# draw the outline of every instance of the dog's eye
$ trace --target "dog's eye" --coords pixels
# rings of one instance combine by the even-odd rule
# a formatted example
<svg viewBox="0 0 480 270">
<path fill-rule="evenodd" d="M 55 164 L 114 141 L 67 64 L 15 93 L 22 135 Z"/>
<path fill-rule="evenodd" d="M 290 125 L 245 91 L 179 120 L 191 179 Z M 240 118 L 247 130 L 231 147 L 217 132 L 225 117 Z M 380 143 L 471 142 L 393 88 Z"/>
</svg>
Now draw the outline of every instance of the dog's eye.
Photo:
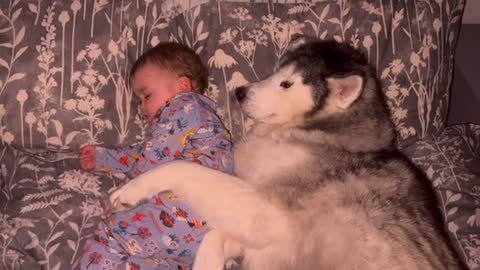
<svg viewBox="0 0 480 270">
<path fill-rule="evenodd" d="M 282 81 L 280 84 L 281 87 L 287 89 L 291 87 L 292 85 L 292 83 L 288 81 Z"/>
</svg>

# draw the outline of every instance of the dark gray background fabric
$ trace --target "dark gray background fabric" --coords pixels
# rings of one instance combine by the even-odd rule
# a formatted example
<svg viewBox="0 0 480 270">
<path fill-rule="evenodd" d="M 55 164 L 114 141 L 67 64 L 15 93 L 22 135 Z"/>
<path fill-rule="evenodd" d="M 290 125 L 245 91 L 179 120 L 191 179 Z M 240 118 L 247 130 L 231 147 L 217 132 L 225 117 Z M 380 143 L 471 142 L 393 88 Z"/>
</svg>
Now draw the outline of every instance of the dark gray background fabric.
<svg viewBox="0 0 480 270">
<path fill-rule="evenodd" d="M 293 33 L 302 33 L 324 39 L 334 39 L 347 42 L 365 52 L 381 78 L 401 143 L 406 145 L 441 130 L 446 121 L 454 52 L 463 10 L 463 1 L 344 1 L 322 1 L 318 3 L 282 4 L 253 3 L 249 1 L 229 2 L 185 1 L 75 1 L 71 2 L 47 0 L 40 3 L 40 14 L 37 18 L 36 4 L 22 1 L 2 1 L 0 7 L 11 19 L 15 28 L 9 29 L 9 20 L 3 19 L 0 40 L 1 104 L 6 112 L 2 120 L 6 141 L 29 146 L 31 136 L 33 147 L 49 146 L 67 148 L 86 142 L 109 145 L 128 144 L 133 142 L 141 129 L 134 121 L 136 107 L 132 105 L 126 74 L 133 61 L 144 51 L 160 40 L 172 40 L 182 42 L 194 48 L 208 65 L 211 72 L 211 89 L 208 93 L 220 106 L 219 112 L 236 138 L 248 130 L 250 122 L 241 117 L 226 98 L 228 92 L 241 83 L 258 81 L 271 73 L 275 62 L 285 50 Z"/>
<path fill-rule="evenodd" d="M 381 0 L 363 1 L 331 0 L 312 3 L 289 0 L 278 2 L 185 0 L 165 1 L 139 0 L 8 1 L 0 1 L 0 193 L 0 246 L 0 269 L 68 269 L 81 252 L 85 239 L 91 235 L 98 221 L 107 194 L 127 180 L 121 175 L 90 174 L 79 170 L 78 159 L 67 159 L 52 163 L 39 161 L 29 156 L 28 151 L 51 149 L 74 151 L 85 142 L 108 146 L 125 145 L 142 139 L 144 127 L 136 114 L 136 100 L 132 98 L 126 75 L 130 66 L 139 55 L 160 40 L 171 40 L 184 43 L 196 50 L 210 70 L 210 84 L 206 94 L 218 103 L 218 112 L 237 140 L 252 126 L 252 120 L 243 117 L 228 96 L 235 87 L 267 77 L 272 72 L 274 64 L 288 45 L 290 36 L 299 32 L 325 39 L 334 39 L 347 42 L 365 52 L 373 65 L 378 65 L 378 72 L 399 136 L 399 145 L 425 172 L 438 192 L 447 227 L 461 255 L 472 269 L 480 269 L 480 240 L 478 232 L 480 225 L 480 126 L 469 124 L 445 128 L 449 101 L 449 87 L 452 77 L 456 40 L 458 36 L 464 1 L 444 0 Z"/>
<path fill-rule="evenodd" d="M 451 92 L 450 108 L 448 116 L 448 125 L 456 124 L 471 123 L 480 124 L 480 92 L 480 71 L 479 67 L 480 59 L 480 55 L 479 51 L 480 45 L 480 24 L 463 24 L 462 26 L 457 44 L 457 48 L 455 56 L 455 64 L 454 75 L 452 83 Z"/>
</svg>

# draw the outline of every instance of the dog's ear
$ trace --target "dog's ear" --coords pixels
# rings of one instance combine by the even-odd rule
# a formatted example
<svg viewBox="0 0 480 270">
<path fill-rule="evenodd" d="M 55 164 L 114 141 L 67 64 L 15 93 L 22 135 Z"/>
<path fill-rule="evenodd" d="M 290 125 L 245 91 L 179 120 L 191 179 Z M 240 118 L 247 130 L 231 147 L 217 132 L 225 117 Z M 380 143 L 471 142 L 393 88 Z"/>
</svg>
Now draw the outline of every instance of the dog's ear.
<svg viewBox="0 0 480 270">
<path fill-rule="evenodd" d="M 342 109 L 348 108 L 360 95 L 362 93 L 364 82 L 363 78 L 359 75 L 350 75 L 342 77 L 331 77 L 326 79 L 331 95 L 330 97 L 333 104 Z"/>
<path fill-rule="evenodd" d="M 290 41 L 289 44 L 287 48 L 288 51 L 291 51 L 296 49 L 302 45 L 306 43 L 315 40 L 312 37 L 297 33 L 298 34 L 294 34 L 290 37 Z"/>
<path fill-rule="evenodd" d="M 308 36 L 298 33 L 291 35 L 288 45 L 286 49 L 286 52 L 290 52 L 296 49 L 302 45 L 315 40 L 315 38 L 310 36 Z M 283 54 L 281 58 L 277 62 L 274 67 L 273 71 L 276 72 L 280 66 L 284 63 L 287 54 Z"/>
</svg>

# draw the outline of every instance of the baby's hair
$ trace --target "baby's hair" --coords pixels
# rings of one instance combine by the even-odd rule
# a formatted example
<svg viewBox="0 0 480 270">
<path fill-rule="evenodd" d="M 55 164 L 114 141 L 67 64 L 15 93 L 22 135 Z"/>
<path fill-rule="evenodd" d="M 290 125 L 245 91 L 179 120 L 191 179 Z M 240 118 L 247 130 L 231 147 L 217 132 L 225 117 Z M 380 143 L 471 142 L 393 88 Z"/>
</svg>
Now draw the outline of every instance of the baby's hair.
<svg viewBox="0 0 480 270">
<path fill-rule="evenodd" d="M 162 42 L 157 45 L 146 52 L 139 57 L 132 67 L 130 73 L 130 81 L 132 80 L 139 68 L 147 64 L 153 64 L 171 71 L 179 76 L 185 76 L 191 80 L 193 91 L 198 93 L 203 94 L 208 86 L 208 71 L 197 54 L 193 50 L 186 46 L 175 42 Z"/>
</svg>

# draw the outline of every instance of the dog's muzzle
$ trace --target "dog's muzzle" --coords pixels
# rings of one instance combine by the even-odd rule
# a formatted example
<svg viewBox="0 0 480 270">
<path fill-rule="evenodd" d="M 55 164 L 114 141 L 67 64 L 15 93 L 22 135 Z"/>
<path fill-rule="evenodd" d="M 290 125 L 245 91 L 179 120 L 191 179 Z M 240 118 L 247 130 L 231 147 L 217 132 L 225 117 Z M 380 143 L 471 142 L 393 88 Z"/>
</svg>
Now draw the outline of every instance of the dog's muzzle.
<svg viewBox="0 0 480 270">
<path fill-rule="evenodd" d="M 244 86 L 242 86 L 235 89 L 235 96 L 238 102 L 240 103 L 244 101 L 246 99 L 247 95 L 248 88 Z"/>
</svg>

